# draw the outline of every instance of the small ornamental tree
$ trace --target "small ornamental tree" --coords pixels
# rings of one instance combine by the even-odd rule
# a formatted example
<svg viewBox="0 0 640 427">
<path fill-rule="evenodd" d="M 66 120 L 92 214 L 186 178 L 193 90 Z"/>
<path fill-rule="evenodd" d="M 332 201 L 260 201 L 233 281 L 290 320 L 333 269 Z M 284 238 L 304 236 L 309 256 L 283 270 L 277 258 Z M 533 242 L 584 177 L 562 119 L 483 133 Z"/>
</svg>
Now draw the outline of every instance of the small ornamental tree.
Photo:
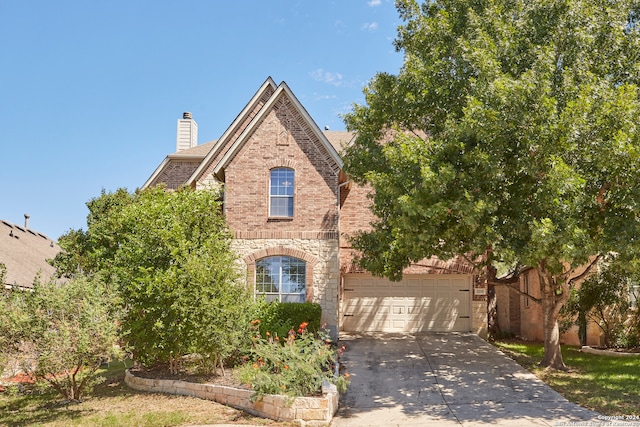
<svg viewBox="0 0 640 427">
<path fill-rule="evenodd" d="M 514 266 L 510 279 L 516 279 L 521 266 L 532 266 L 540 278 L 544 336 L 544 355 L 541 365 L 565 369 L 560 350 L 558 315 L 574 283 L 589 274 L 600 256 L 614 251 L 629 259 L 637 256 L 640 231 L 640 142 L 637 123 L 640 115 L 640 44 L 639 9 L 636 1 L 580 0 L 430 0 L 420 4 L 414 0 L 399 0 L 397 6 L 404 23 L 399 29 L 395 47 L 404 52 L 405 62 L 397 75 L 377 74 L 365 89 L 366 105 L 356 105 L 345 118 L 347 128 L 358 135 L 345 154 L 346 170 L 356 182 L 371 185 L 374 191 L 373 210 L 377 217 L 370 231 L 355 236 L 354 247 L 362 251 L 361 265 L 373 273 L 399 279 L 405 266 L 434 255 L 446 260 L 459 254 L 493 267 L 498 261 Z"/>
<path fill-rule="evenodd" d="M 634 347 L 640 344 L 638 333 L 639 329 L 637 311 L 632 309 L 632 303 L 637 296 L 634 292 L 634 286 L 640 283 L 640 275 L 637 268 L 623 265 L 613 256 L 607 256 L 595 273 L 591 275 L 577 288 L 572 290 L 570 298 L 563 310 L 563 314 L 573 323 L 577 320 L 578 325 L 583 327 L 585 334 L 587 321 L 593 321 L 603 333 L 605 347 Z"/>
<path fill-rule="evenodd" d="M 14 289 L 0 295 L 0 310 L 3 314 L 0 321 L 0 350 L 5 356 L 4 360 L 18 360 L 22 369 L 36 381 L 47 383 L 67 400 L 75 401 L 80 400 L 91 390 L 92 386 L 102 380 L 96 373 L 101 364 L 122 355 L 118 342 L 118 305 L 114 293 L 99 280 L 79 277 L 64 284 L 58 284 L 52 281 L 35 283 L 33 291 Z"/>
</svg>

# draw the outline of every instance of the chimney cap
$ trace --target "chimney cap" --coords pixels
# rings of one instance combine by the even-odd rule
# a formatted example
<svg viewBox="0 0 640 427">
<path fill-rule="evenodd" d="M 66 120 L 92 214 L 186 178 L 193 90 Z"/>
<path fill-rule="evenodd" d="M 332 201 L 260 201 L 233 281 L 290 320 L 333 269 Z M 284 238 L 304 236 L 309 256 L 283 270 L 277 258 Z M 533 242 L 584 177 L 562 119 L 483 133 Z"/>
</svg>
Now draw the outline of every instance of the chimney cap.
<svg viewBox="0 0 640 427">
<path fill-rule="evenodd" d="M 183 119 L 190 119 L 188 120 L 192 119 L 192 113 L 190 112 L 184 112 L 183 115 Z"/>
</svg>

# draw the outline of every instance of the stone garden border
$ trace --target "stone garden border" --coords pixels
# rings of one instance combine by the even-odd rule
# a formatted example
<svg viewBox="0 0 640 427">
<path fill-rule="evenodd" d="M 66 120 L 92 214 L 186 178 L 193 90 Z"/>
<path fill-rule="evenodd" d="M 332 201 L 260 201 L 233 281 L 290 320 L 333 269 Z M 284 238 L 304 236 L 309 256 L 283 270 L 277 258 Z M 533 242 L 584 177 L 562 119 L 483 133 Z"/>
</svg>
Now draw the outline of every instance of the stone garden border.
<svg viewBox="0 0 640 427">
<path fill-rule="evenodd" d="M 599 355 L 615 356 L 626 357 L 636 357 L 640 356 L 640 353 L 631 353 L 612 351 L 608 350 L 596 349 L 589 346 L 582 346 L 580 351 L 587 353 Z"/>
<path fill-rule="evenodd" d="M 134 376 L 128 368 L 125 372 L 125 383 L 130 387 L 136 390 L 190 396 L 210 400 L 245 411 L 254 415 L 279 421 L 291 421 L 305 427 L 325 426 L 329 425 L 338 408 L 339 395 L 335 386 L 331 384 L 324 384 L 322 397 L 298 397 L 292 400 L 286 396 L 276 395 L 265 395 L 261 400 L 251 401 L 252 391 L 214 384 L 196 383 L 179 380 L 151 379 Z"/>
</svg>

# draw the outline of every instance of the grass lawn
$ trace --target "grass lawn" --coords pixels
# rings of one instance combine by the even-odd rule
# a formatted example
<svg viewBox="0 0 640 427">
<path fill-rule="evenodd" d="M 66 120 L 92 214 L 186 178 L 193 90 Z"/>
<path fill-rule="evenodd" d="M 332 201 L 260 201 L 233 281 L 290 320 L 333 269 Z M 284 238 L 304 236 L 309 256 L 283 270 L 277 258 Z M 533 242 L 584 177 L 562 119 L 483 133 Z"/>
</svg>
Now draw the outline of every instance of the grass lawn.
<svg viewBox="0 0 640 427">
<path fill-rule="evenodd" d="M 640 357 L 623 357 L 596 355 L 581 352 L 578 347 L 562 346 L 562 354 L 569 371 L 565 372 L 546 369 L 537 366 L 543 355 L 543 345 L 539 343 L 529 343 L 504 341 L 494 343 L 496 346 L 561 394 L 570 401 L 605 415 L 640 415 Z"/>
<path fill-rule="evenodd" d="M 96 387 L 91 396 L 81 403 L 65 405 L 57 395 L 49 393 L 39 394 L 34 392 L 28 393 L 13 394 L 7 391 L 0 393 L 0 426 L 30 426 L 34 425 L 51 427 L 64 426 L 114 426 L 173 426 L 222 423 L 235 424 L 251 424 L 282 427 L 291 425 L 255 417 L 235 409 L 214 402 L 191 397 L 166 395 L 135 391 L 124 385 L 124 363 L 116 363 L 101 373 L 108 380 Z"/>
</svg>

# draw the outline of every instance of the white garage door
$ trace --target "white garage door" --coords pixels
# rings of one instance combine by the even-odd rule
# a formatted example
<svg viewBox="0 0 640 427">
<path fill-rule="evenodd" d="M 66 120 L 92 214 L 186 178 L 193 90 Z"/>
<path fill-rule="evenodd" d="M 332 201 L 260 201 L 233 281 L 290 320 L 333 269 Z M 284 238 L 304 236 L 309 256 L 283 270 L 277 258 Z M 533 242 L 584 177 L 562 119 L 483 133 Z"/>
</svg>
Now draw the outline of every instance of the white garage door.
<svg viewBox="0 0 640 427">
<path fill-rule="evenodd" d="M 388 332 L 453 331 L 464 332 L 472 330 L 470 317 L 471 307 L 470 297 L 471 275 L 431 275 L 407 276 L 400 282 L 392 282 L 385 279 L 359 274 L 345 275 L 342 311 L 342 330 L 352 332 Z"/>
</svg>

